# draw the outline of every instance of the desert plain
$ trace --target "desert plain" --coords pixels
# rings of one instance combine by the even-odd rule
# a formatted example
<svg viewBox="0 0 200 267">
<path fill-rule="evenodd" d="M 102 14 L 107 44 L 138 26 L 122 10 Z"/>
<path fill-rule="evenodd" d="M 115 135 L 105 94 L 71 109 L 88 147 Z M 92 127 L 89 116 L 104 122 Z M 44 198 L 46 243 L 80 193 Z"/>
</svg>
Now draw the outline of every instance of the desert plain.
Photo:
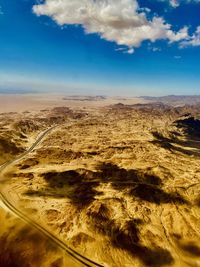
<svg viewBox="0 0 200 267">
<path fill-rule="evenodd" d="M 200 96 L 191 97 L 139 98 L 92 96 L 43 96 L 0 95 L 0 190 L 1 194 L 0 217 L 1 221 L 0 234 L 0 266 L 5 267 L 43 266 L 47 267 L 78 266 L 131 267 L 153 266 L 200 266 Z"/>
</svg>

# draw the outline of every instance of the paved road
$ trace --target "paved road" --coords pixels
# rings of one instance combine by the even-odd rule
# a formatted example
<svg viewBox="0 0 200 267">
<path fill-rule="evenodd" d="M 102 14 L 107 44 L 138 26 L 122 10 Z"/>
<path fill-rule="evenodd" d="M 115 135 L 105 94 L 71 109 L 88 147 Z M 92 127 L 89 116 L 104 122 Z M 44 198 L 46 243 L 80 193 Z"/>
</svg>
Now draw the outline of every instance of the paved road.
<svg viewBox="0 0 200 267">
<path fill-rule="evenodd" d="M 80 266 L 85 266 L 94 267 L 96 266 L 103 267 L 103 265 L 101 265 L 85 257 L 77 252 L 73 249 L 68 246 L 61 240 L 52 234 L 47 230 L 43 227 L 30 218 L 11 203 L 1 191 L 0 194 L 0 199 L 9 210 L 24 221 L 35 228 L 47 237 L 74 259 L 75 261 L 80 263 Z M 37 139 L 28 150 L 25 151 L 25 152 L 18 156 L 14 159 L 7 162 L 0 166 L 0 173 L 1 173 L 8 167 L 13 164 L 17 162 L 33 151 L 36 147 L 43 139 L 45 137 L 54 129 L 57 127 L 53 126 L 40 134 Z"/>
</svg>

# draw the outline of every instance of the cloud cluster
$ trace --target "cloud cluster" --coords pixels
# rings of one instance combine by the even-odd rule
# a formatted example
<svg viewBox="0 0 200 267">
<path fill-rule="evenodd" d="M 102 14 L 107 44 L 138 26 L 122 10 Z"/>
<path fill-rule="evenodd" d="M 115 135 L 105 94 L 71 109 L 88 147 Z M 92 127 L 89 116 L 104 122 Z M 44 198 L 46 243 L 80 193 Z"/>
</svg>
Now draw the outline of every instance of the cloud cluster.
<svg viewBox="0 0 200 267">
<path fill-rule="evenodd" d="M 50 16 L 59 26 L 68 25 L 81 25 L 87 34 L 95 33 L 105 40 L 114 42 L 119 45 L 127 46 L 127 50 L 126 52 L 130 54 L 134 52 L 134 48 L 140 47 L 141 43 L 146 40 L 152 42 L 159 40 L 166 40 L 170 43 L 176 42 L 180 42 L 182 47 L 199 43 L 199 32 L 197 31 L 193 36 L 189 36 L 188 31 L 188 27 L 182 27 L 178 32 L 173 31 L 172 26 L 161 17 L 154 15 L 150 19 L 148 15 L 151 11 L 150 9 L 140 8 L 137 0 L 60 0 L 44 0 L 44 1 L 33 6 L 33 12 L 39 16 L 42 15 Z M 179 0 L 167 0 L 175 7 L 179 5 Z M 186 0 L 189 1 L 200 1 L 200 0 Z"/>
<path fill-rule="evenodd" d="M 189 46 L 200 46 L 200 26 L 198 26 L 194 34 L 188 38 L 189 39 L 183 41 L 180 43 L 180 47 L 183 48 Z"/>
</svg>

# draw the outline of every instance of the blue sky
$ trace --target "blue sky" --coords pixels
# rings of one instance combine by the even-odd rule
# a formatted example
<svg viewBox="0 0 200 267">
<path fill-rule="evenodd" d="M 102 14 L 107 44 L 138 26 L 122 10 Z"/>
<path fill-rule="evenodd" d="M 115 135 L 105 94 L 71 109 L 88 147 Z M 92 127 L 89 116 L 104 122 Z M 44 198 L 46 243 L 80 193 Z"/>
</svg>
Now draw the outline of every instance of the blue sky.
<svg viewBox="0 0 200 267">
<path fill-rule="evenodd" d="M 36 90 L 55 92 L 64 92 L 72 94 L 91 94 L 124 95 L 136 96 L 143 95 L 192 94 L 200 94 L 200 34 L 197 29 L 200 24 L 200 2 L 194 0 L 189 2 L 184 0 L 180 2 L 164 0 L 81 0 L 60 0 L 60 6 L 55 6 L 55 0 L 38 1 L 34 0 L 0 0 L 0 29 L 1 33 L 0 42 L 0 88 Z"/>
</svg>

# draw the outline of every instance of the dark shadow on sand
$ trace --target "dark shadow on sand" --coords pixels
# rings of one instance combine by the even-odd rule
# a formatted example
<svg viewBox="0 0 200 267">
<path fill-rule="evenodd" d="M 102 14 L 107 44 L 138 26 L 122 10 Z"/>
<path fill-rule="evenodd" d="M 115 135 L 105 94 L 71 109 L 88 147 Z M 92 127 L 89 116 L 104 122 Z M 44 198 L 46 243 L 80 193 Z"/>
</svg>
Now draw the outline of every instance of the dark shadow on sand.
<svg viewBox="0 0 200 267">
<path fill-rule="evenodd" d="M 162 188 L 162 181 L 158 176 L 154 175 L 147 169 L 146 171 L 142 170 L 127 170 L 111 163 L 103 163 L 97 166 L 97 170 L 96 172 L 84 169 L 64 171 L 65 172 L 48 172 L 41 175 L 46 183 L 45 188 L 37 190 L 28 190 L 25 195 L 34 196 L 43 196 L 57 198 L 67 198 L 76 205 L 82 206 L 86 206 L 92 203 L 96 197 L 103 193 L 99 192 L 96 188 L 102 183 L 107 183 L 111 184 L 113 188 L 120 191 L 125 190 L 127 194 L 133 197 L 133 200 L 137 199 L 157 204 L 158 205 L 162 203 L 166 203 L 189 204 L 178 192 L 165 192 Z"/>
<path fill-rule="evenodd" d="M 154 138 L 156 139 L 152 141 L 152 143 L 160 146 L 172 152 L 179 152 L 186 155 L 191 155 L 199 157 L 200 155 L 200 120 L 196 119 L 193 117 L 188 117 L 190 118 L 181 119 L 174 121 L 173 125 L 177 127 L 177 131 L 171 131 L 169 137 L 164 137 L 161 133 L 157 132 L 152 132 Z M 186 147 L 192 149 L 190 150 L 186 149 Z M 182 134 L 180 134 L 178 130 L 180 130 Z"/>
<path fill-rule="evenodd" d="M 105 205 L 101 203 L 101 207 L 96 211 L 89 211 L 87 215 L 88 215 L 90 221 L 91 227 L 93 227 L 95 231 L 105 236 L 107 236 L 114 247 L 120 249 L 125 250 L 134 257 L 137 257 L 142 262 L 144 266 L 156 266 L 158 267 L 171 264 L 174 262 L 172 255 L 169 251 L 160 247 L 153 247 L 149 248 L 141 244 L 140 239 L 140 228 L 143 223 L 140 219 L 133 219 L 125 222 L 123 227 L 116 224 L 115 221 L 110 218 L 109 211 Z"/>
<path fill-rule="evenodd" d="M 138 203 L 142 201 L 159 205 L 162 203 L 176 203 L 177 205 L 188 204 L 187 200 L 177 193 L 169 192 L 164 192 L 162 179 L 152 173 L 151 169 L 142 170 L 127 170 L 111 163 L 103 163 L 96 166 L 96 171 L 92 171 L 84 169 L 80 169 L 61 172 L 48 172 L 41 175 L 46 183 L 46 187 L 42 190 L 26 192 L 26 195 L 33 196 L 46 196 L 56 198 L 64 198 L 68 199 L 81 210 L 82 209 L 86 209 L 88 220 L 88 224 L 98 233 L 108 237 L 113 246 L 119 249 L 125 250 L 133 256 L 139 258 L 142 263 L 146 266 L 158 266 L 158 267 L 173 263 L 173 258 L 169 251 L 158 246 L 148 247 L 144 246 L 140 240 L 140 228 L 144 224 L 140 219 L 134 218 L 127 221 L 122 225 L 118 225 L 112 217 L 108 208 L 106 205 L 101 203 L 100 207 L 95 210 L 91 209 L 91 206 L 95 199 L 104 192 L 99 192 L 97 187 L 102 183 L 110 184 L 115 189 L 119 191 L 124 190 L 124 194 L 127 194 L 132 197 L 133 201 L 137 200 Z"/>
</svg>

